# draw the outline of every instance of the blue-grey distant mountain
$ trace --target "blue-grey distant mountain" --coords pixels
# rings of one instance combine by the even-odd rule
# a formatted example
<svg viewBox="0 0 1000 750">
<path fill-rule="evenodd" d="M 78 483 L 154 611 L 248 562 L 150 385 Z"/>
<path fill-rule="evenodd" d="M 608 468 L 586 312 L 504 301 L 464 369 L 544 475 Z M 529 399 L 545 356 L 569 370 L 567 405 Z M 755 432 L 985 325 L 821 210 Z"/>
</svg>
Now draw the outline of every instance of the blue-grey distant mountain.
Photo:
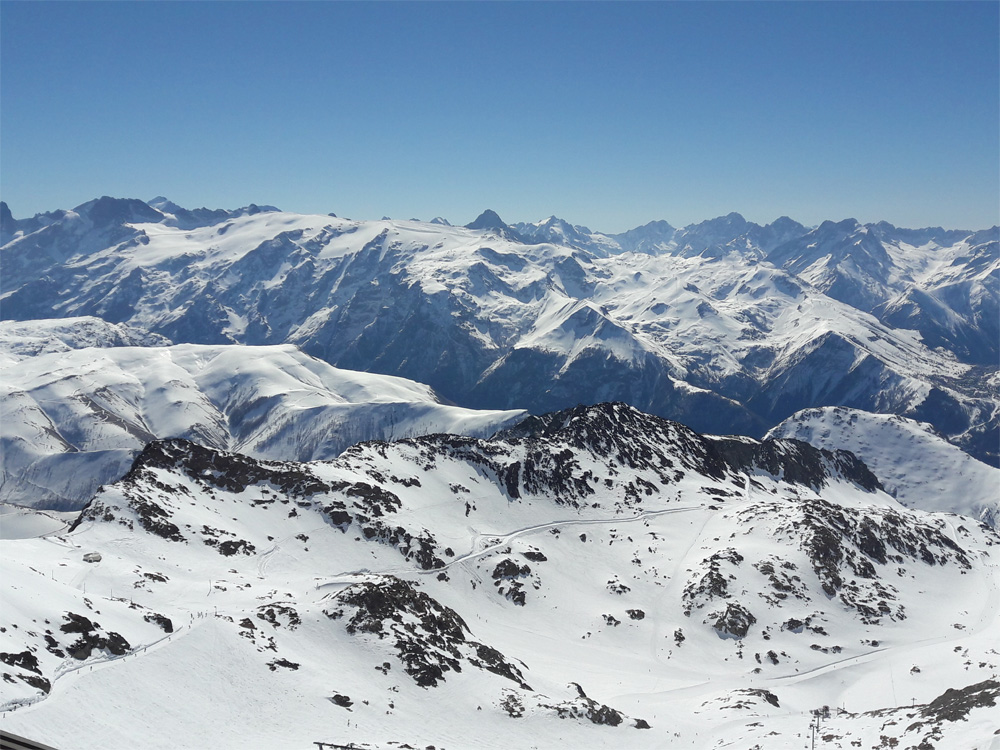
<svg viewBox="0 0 1000 750">
<path fill-rule="evenodd" d="M 523 238 L 511 227 L 504 222 L 495 211 L 488 209 L 480 214 L 476 219 L 465 226 L 464 228 L 489 231 L 494 234 L 501 237 L 518 242 L 522 242 Z"/>
</svg>

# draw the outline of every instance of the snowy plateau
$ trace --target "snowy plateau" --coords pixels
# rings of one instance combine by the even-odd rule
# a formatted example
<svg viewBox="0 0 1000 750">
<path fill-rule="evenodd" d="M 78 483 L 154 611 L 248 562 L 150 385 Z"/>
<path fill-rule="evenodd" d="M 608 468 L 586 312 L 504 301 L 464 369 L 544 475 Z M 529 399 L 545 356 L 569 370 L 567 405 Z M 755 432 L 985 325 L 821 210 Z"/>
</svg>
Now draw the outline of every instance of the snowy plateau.
<svg viewBox="0 0 1000 750">
<path fill-rule="evenodd" d="M 464 227 L 444 221 L 361 221 L 252 206 L 230 212 L 107 197 L 19 221 L 0 203 L 0 707 L 3 730 L 59 748 L 364 748 L 368 750 L 495 748 L 827 748 L 1000 749 L 1000 247 L 997 230 L 907 229 L 848 220 L 807 227 L 785 217 L 763 227 L 734 214 L 678 229 L 660 220 L 621 234 L 604 234 L 557 219 L 508 225 L 491 210 Z"/>
</svg>

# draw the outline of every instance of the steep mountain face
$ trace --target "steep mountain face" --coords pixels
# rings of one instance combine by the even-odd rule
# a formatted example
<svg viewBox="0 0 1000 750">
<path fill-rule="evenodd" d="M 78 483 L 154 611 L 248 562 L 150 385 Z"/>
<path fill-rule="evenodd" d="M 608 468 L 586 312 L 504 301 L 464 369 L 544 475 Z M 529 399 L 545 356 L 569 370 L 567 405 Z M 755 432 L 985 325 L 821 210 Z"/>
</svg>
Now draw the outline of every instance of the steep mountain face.
<svg viewBox="0 0 1000 750">
<path fill-rule="evenodd" d="M 810 409 L 797 413 L 768 432 L 768 438 L 786 438 L 800 440 L 824 449 L 839 448 L 855 453 L 880 479 L 889 493 L 905 506 L 930 511 L 956 512 L 978 519 L 996 528 L 1000 520 L 1000 470 L 974 459 L 937 435 L 929 425 L 893 415 L 881 415 L 839 407 Z"/>
<path fill-rule="evenodd" d="M 758 434 L 802 408 L 832 405 L 899 414 L 929 422 L 950 439 L 984 461 L 998 463 L 996 358 L 986 365 L 996 317 L 996 246 L 989 233 L 954 233 L 826 223 L 811 232 L 785 217 L 764 228 L 733 214 L 678 230 L 656 223 L 612 238 L 554 219 L 513 230 L 490 211 L 466 228 L 416 222 L 363 222 L 266 210 L 230 212 L 224 220 L 197 226 L 177 223 L 177 207 L 160 200 L 142 211 L 127 201 L 98 210 L 88 204 L 34 233 L 20 236 L 3 247 L 2 316 L 13 319 L 90 315 L 143 328 L 180 343 L 290 344 L 339 367 L 397 375 L 428 384 L 444 397 L 469 408 L 525 408 L 536 413 L 615 398 L 708 431 Z M 933 325 L 905 302 L 923 294 L 940 302 Z"/>
<path fill-rule="evenodd" d="M 92 318 L 4 325 L 0 334 L 0 350 L 11 362 L 0 385 L 3 459 L 0 500 L 28 506 L 58 509 L 79 509 L 101 485 L 121 478 L 146 442 L 169 437 L 184 437 L 215 448 L 238 450 L 261 458 L 305 460 L 332 458 L 357 441 L 395 439 L 440 431 L 485 436 L 526 416 L 523 411 L 476 411 L 443 404 L 429 387 L 398 378 L 341 370 L 307 356 L 291 345 L 258 347 L 186 345 L 164 346 L 134 334 L 126 326 L 96 323 Z M 44 337 L 51 336 L 51 344 L 41 349 Z"/>
<path fill-rule="evenodd" d="M 619 403 L 533 417 L 488 440 L 443 435 L 356 445 L 334 460 L 314 463 L 270 462 L 177 440 L 150 443 L 121 481 L 100 489 L 67 535 L 4 542 L 0 696 L 6 728 L 58 746 L 237 747 L 351 743 L 376 747 L 635 747 L 798 746 L 812 711 L 826 705 L 830 747 L 928 742 L 970 747 L 994 731 L 999 603 L 995 532 L 964 517 L 906 509 L 894 501 L 857 457 L 790 440 L 708 437 Z"/>
<path fill-rule="evenodd" d="M 973 233 L 928 229 L 919 230 L 899 229 L 885 222 L 864 226 L 852 219 L 838 223 L 828 222 L 775 248 L 766 259 L 806 280 L 829 296 L 871 313 L 890 326 L 920 331 L 924 343 L 932 348 L 944 347 L 965 363 L 995 367 L 1000 356 L 1000 228 Z"/>
</svg>

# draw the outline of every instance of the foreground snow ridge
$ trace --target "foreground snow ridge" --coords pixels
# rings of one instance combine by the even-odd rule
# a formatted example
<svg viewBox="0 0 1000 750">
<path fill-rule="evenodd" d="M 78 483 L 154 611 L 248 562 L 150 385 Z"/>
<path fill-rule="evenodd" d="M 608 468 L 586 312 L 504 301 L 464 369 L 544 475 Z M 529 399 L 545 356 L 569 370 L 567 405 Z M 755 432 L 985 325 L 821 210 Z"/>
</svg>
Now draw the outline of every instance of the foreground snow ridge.
<svg viewBox="0 0 1000 750">
<path fill-rule="evenodd" d="M 817 719 L 824 747 L 991 747 L 996 739 L 1000 629 L 1000 536 L 968 517 L 903 507 L 856 455 L 791 440 L 706 436 L 622 404 L 599 404 L 529 418 L 488 439 L 441 435 L 355 445 L 331 461 L 268 461 L 179 439 L 149 442 L 123 478 L 100 489 L 66 531 L 2 542 L 5 595 L 0 625 L 0 701 L 5 729 L 61 748 L 312 747 L 322 742 L 371 748 L 630 748 L 801 747 Z"/>
</svg>

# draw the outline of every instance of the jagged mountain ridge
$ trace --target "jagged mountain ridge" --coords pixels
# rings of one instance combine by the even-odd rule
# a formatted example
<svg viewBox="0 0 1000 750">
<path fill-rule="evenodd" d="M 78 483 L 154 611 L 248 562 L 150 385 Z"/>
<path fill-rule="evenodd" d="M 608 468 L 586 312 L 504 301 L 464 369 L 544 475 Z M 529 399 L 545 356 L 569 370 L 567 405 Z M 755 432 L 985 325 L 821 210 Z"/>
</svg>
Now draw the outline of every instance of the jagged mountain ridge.
<svg viewBox="0 0 1000 750">
<path fill-rule="evenodd" d="M 9 361 L 0 389 L 3 458 L 0 501 L 41 508 L 80 509 L 100 485 L 119 479 L 145 444 L 152 440 L 182 436 L 215 448 L 237 450 L 262 458 L 306 461 L 333 458 L 354 442 L 375 439 L 396 439 L 438 431 L 484 436 L 526 416 L 523 411 L 474 411 L 443 403 L 430 388 L 401 378 L 340 370 L 308 356 L 291 345 L 265 346 L 164 345 L 166 340 L 92 318 L 0 324 L 0 355 Z"/>
<path fill-rule="evenodd" d="M 356 445 L 334 461 L 305 464 L 266 462 L 177 440 L 149 444 L 123 480 L 100 491 L 69 534 L 53 541 L 22 540 L 2 559 L 11 593 L 0 638 L 5 679 L 0 686 L 9 731 L 32 726 L 39 739 L 58 743 L 74 733 L 82 747 L 158 739 L 182 748 L 188 736 L 224 749 L 254 742 L 462 746 L 706 747 L 758 739 L 771 747 L 797 746 L 812 708 L 849 702 L 830 747 L 883 736 L 970 744 L 989 723 L 989 699 L 996 691 L 998 606 L 995 532 L 961 517 L 907 510 L 891 500 L 857 458 L 796 442 L 707 437 L 618 403 L 536 417 L 491 440 L 441 436 Z M 889 727 L 878 711 L 906 712 L 920 719 Z M 964 695 L 970 702 L 957 721 L 942 714 Z M 908 665 L 895 671 L 896 702 L 883 689 L 894 663 Z M 128 710 L 117 710 L 112 695 L 131 694 Z M 947 591 L 952 613 L 932 606 Z M 171 693 L 170 713 L 151 709 Z M 98 563 L 82 562 L 84 552 L 100 552 Z"/>
<path fill-rule="evenodd" d="M 837 404 L 928 421 L 951 440 L 982 460 L 997 463 L 996 364 L 988 364 L 995 338 L 991 313 L 998 297 L 995 231 L 960 233 L 827 223 L 810 231 L 785 218 L 763 228 L 735 214 L 677 230 L 666 225 L 645 228 L 627 250 L 607 235 L 587 248 L 523 238 L 493 214 L 480 230 L 417 222 L 367 222 L 257 210 L 187 229 L 150 206 L 141 210 L 129 202 L 96 210 L 100 200 L 3 246 L 2 316 L 12 318 L 92 315 L 155 332 L 177 342 L 266 344 L 290 342 L 336 366 L 397 375 L 424 382 L 457 404 L 481 408 L 526 408 L 537 414 L 581 402 L 621 400 L 708 431 L 758 434 L 802 408 Z M 564 221 L 560 225 L 559 242 L 570 242 Z M 97 215 L 116 217 L 101 225 Z"/>
</svg>

